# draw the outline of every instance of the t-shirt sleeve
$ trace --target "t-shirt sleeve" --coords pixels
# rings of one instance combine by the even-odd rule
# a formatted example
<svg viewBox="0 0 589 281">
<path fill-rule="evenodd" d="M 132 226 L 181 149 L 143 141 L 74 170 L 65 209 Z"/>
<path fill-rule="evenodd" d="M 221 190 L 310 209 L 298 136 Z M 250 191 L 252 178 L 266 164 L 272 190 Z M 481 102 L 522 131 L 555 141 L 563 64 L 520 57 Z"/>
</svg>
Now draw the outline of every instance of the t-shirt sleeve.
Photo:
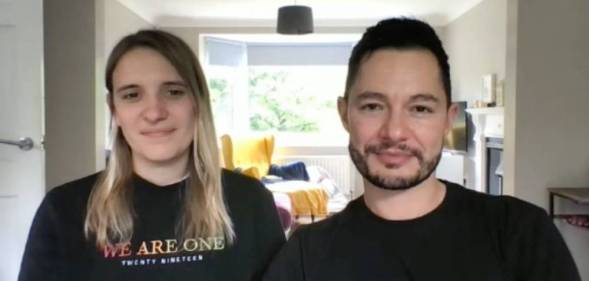
<svg viewBox="0 0 589 281">
<path fill-rule="evenodd" d="M 257 241 L 259 241 L 260 259 L 262 265 L 259 270 L 255 273 L 254 280 L 261 280 L 263 274 L 271 260 L 285 243 L 285 237 L 271 193 L 262 186 L 263 192 L 255 215 L 257 219 Z"/>
<path fill-rule="evenodd" d="M 505 238 L 508 242 L 505 249 L 510 264 L 517 280 L 526 281 L 581 281 L 579 273 L 571 254 L 560 233 L 552 221 L 543 209 L 533 206 L 522 206 L 524 207 L 510 208 L 514 211 L 508 219 L 510 225 Z"/>
<path fill-rule="evenodd" d="M 280 251 L 270 265 L 269 269 L 264 277 L 263 281 L 301 281 L 305 280 L 304 269 L 304 265 L 302 251 L 302 240 L 300 236 L 301 232 L 297 230 L 290 238 L 284 247 Z"/>
<path fill-rule="evenodd" d="M 60 280 L 59 275 L 61 255 L 59 248 L 60 245 L 57 225 L 55 211 L 52 205 L 51 196 L 46 196 L 37 211 L 30 229 L 22 261 L 18 279 L 20 281 L 46 280 L 47 281 Z"/>
</svg>

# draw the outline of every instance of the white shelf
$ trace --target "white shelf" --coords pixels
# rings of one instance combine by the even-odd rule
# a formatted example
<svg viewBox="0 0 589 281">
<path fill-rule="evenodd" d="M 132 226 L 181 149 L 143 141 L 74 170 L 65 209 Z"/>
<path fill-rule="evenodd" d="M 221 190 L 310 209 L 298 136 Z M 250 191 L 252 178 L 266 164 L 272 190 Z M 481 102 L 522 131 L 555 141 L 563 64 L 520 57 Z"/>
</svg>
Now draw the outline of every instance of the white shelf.
<svg viewBox="0 0 589 281">
<path fill-rule="evenodd" d="M 474 160 L 475 164 L 474 187 L 477 191 L 486 192 L 487 188 L 486 185 L 487 173 L 486 169 L 487 163 L 486 138 L 488 137 L 503 138 L 504 128 L 504 107 L 485 107 L 483 108 L 469 108 L 465 110 L 472 116 L 472 121 L 475 128 L 473 137 L 474 145 Z"/>
<path fill-rule="evenodd" d="M 466 111 L 467 112 L 473 115 L 503 115 L 504 111 L 504 107 L 485 107 L 481 108 L 467 108 Z"/>
</svg>

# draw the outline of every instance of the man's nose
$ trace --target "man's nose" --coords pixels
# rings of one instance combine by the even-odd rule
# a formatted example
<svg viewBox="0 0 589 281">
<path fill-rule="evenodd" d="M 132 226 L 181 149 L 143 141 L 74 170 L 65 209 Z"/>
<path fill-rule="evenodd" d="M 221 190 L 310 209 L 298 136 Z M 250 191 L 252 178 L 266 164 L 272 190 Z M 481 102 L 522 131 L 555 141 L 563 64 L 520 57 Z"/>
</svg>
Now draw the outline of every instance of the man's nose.
<svg viewBox="0 0 589 281">
<path fill-rule="evenodd" d="M 401 142 L 407 140 L 409 135 L 410 130 L 409 121 L 407 117 L 400 112 L 392 112 L 386 116 L 379 131 L 379 136 L 384 139 L 389 139 L 395 142 Z"/>
</svg>

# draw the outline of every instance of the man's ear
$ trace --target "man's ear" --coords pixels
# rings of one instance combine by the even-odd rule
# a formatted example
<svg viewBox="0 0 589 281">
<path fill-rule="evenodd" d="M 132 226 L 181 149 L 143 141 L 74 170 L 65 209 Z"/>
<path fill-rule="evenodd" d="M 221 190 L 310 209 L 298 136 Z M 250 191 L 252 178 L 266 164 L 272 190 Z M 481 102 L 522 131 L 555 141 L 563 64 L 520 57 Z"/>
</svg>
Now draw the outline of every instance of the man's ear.
<svg viewBox="0 0 589 281">
<path fill-rule="evenodd" d="M 339 116 L 343 126 L 346 131 L 349 132 L 348 115 L 348 103 L 345 97 L 338 97 L 337 103 Z"/>
<path fill-rule="evenodd" d="M 453 125 L 454 121 L 457 116 L 458 112 L 458 108 L 457 104 L 453 103 L 452 103 L 448 109 L 447 112 L 445 128 L 445 134 L 448 134 L 450 131 Z"/>
</svg>

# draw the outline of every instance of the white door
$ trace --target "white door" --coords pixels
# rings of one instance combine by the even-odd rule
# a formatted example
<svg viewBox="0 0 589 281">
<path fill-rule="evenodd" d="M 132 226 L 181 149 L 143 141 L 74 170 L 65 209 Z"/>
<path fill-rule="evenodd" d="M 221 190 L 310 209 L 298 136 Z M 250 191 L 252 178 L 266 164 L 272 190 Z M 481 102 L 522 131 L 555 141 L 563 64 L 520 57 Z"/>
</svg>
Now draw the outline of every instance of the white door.
<svg viewBox="0 0 589 281">
<path fill-rule="evenodd" d="M 44 152 L 40 146 L 43 133 L 43 27 L 42 0 L 0 0 L 0 139 L 14 141 L 22 137 L 30 137 L 36 145 L 29 151 L 22 150 L 15 146 L 0 143 L 0 281 L 16 281 L 21 259 L 32 218 L 45 192 L 44 167 Z"/>
</svg>

